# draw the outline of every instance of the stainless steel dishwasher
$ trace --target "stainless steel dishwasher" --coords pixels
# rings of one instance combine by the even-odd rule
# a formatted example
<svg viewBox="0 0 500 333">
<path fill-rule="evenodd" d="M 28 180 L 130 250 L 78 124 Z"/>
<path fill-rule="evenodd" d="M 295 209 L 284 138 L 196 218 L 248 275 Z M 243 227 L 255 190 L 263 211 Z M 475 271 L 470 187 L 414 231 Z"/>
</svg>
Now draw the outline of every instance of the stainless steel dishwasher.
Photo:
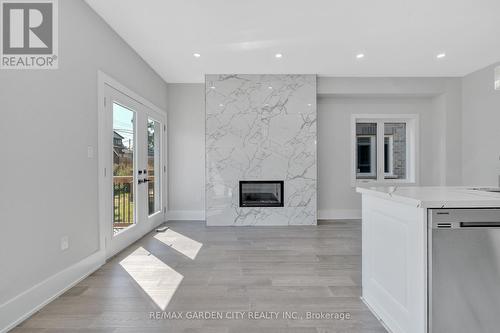
<svg viewBox="0 0 500 333">
<path fill-rule="evenodd" d="M 429 333 L 500 333 L 500 209 L 434 209 L 429 211 L 428 273 L 429 291 Z"/>
</svg>

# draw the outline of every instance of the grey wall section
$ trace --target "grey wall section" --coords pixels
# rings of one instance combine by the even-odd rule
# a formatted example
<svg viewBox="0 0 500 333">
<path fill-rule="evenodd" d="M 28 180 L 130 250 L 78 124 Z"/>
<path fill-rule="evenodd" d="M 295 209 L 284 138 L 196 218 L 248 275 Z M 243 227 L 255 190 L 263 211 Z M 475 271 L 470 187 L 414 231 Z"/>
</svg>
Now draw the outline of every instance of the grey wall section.
<svg viewBox="0 0 500 333">
<path fill-rule="evenodd" d="M 204 219 L 205 209 L 205 109 L 204 84 L 168 84 L 168 105 L 169 114 L 168 137 L 169 171 L 169 215 L 171 219 Z"/>
<path fill-rule="evenodd" d="M 498 185 L 500 172 L 500 91 L 494 90 L 494 71 L 496 67 L 500 66 L 500 62 L 465 76 L 463 80 L 463 176 L 465 185 L 483 185 L 487 186 Z"/>
<path fill-rule="evenodd" d="M 433 151 L 428 149 L 432 144 L 434 132 L 431 128 L 435 128 L 431 99 L 427 97 L 416 98 L 378 97 L 324 97 L 319 99 L 318 106 L 318 163 L 319 167 L 318 198 L 318 208 L 320 218 L 354 218 L 359 217 L 361 205 L 361 196 L 356 192 L 351 183 L 351 114 L 418 114 L 420 119 L 420 126 L 421 132 L 420 136 L 422 152 L 421 161 L 427 161 L 432 160 Z M 430 166 L 422 163 L 419 167 L 421 184 L 432 184 L 438 182 L 429 172 Z"/>
<path fill-rule="evenodd" d="M 460 143 L 461 139 L 461 78 L 319 78 L 318 83 L 318 204 L 318 218 L 360 218 L 361 200 L 350 182 L 351 154 L 350 114 L 388 113 L 399 114 L 418 114 L 420 118 L 420 130 L 419 134 L 420 154 L 418 169 L 419 185 L 461 185 L 461 157 Z"/>
<path fill-rule="evenodd" d="M 60 61 L 58 70 L 3 70 L 0 74 L 0 94 L 1 116 L 0 127 L 2 183 L 0 187 L 0 261 L 1 265 L 0 284 L 0 304 L 8 300 L 38 283 L 95 252 L 98 248 L 99 234 L 98 230 L 97 117 L 97 70 L 102 70 L 158 106 L 167 109 L 167 86 L 161 78 L 81 0 L 59 0 L 59 28 Z M 60 239 L 64 234 L 69 236 L 70 249 L 60 252 Z M 87 146 L 95 148 L 94 158 L 87 158 Z"/>
</svg>

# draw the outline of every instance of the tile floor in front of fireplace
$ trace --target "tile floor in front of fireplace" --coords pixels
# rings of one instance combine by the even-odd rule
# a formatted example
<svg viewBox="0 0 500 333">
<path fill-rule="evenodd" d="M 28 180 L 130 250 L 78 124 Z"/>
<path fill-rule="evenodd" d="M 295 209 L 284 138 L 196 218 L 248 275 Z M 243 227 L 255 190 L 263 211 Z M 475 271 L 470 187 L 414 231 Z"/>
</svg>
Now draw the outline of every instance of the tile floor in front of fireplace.
<svg viewBox="0 0 500 333">
<path fill-rule="evenodd" d="M 359 221 L 323 222 L 316 226 L 264 227 L 206 227 L 203 222 L 168 222 L 170 229 L 163 233 L 150 233 L 107 262 L 104 266 L 31 317 L 12 331 L 17 333 L 38 332 L 142 332 L 205 332 L 228 333 L 252 332 L 381 333 L 387 332 L 360 300 L 361 268 L 361 226 Z M 306 319 L 307 312 L 326 315 L 348 314 L 350 319 Z M 197 319 L 192 317 L 209 316 L 223 316 L 223 319 Z M 158 312 L 163 319 L 151 319 L 151 312 Z M 225 318 L 227 316 L 243 316 L 239 319 Z M 297 318 L 285 319 L 286 314 Z M 255 318 L 264 315 L 269 318 Z"/>
</svg>

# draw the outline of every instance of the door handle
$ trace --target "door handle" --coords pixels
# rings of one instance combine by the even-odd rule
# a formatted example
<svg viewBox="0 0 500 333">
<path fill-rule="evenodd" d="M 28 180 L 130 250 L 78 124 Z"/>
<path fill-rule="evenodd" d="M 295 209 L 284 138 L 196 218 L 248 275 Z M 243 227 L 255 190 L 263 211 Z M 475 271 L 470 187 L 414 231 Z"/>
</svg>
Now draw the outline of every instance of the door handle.
<svg viewBox="0 0 500 333">
<path fill-rule="evenodd" d="M 145 183 L 151 181 L 148 179 L 144 179 L 143 182 Z"/>
<path fill-rule="evenodd" d="M 141 184 L 145 182 L 145 180 L 141 179 L 139 179 L 138 182 L 138 184 Z"/>
</svg>

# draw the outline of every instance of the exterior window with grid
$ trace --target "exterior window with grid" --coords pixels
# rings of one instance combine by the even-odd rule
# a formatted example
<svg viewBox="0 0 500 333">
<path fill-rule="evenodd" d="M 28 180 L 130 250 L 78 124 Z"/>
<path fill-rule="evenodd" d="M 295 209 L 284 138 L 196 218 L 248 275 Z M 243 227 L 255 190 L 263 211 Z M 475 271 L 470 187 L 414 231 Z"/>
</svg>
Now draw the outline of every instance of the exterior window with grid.
<svg viewBox="0 0 500 333">
<path fill-rule="evenodd" d="M 416 166 L 416 148 L 417 144 L 416 135 L 416 130 L 418 119 L 417 115 L 392 116 L 390 115 L 368 115 L 372 118 L 369 118 L 365 115 L 353 115 L 353 164 L 352 177 L 354 182 L 384 182 L 388 183 L 393 182 L 403 182 L 410 183 L 415 182 Z"/>
</svg>

